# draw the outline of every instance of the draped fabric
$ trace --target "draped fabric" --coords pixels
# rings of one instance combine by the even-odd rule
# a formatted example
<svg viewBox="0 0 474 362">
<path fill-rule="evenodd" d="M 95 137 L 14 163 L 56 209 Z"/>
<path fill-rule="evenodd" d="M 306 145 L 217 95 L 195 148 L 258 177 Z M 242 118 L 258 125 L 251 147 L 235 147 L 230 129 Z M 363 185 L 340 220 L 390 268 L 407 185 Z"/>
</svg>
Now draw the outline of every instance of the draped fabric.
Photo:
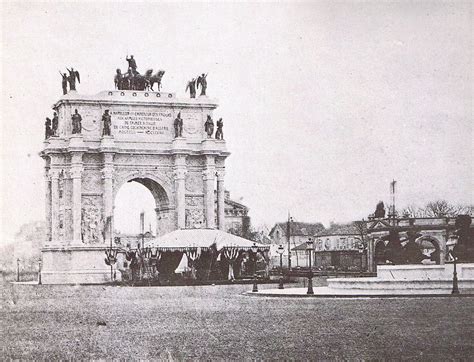
<svg viewBox="0 0 474 362">
<path fill-rule="evenodd" d="M 235 280 L 234 271 L 234 264 L 237 259 L 239 255 L 239 249 L 237 248 L 224 248 L 223 254 L 228 264 L 228 280 Z"/>
<path fill-rule="evenodd" d="M 186 251 L 186 255 L 188 259 L 188 264 L 191 268 L 191 277 L 194 281 L 195 280 L 197 279 L 196 270 L 196 261 L 200 258 L 202 251 L 203 250 L 199 247 L 197 248 L 193 248 Z"/>
<path fill-rule="evenodd" d="M 215 277 L 216 272 L 217 260 L 217 251 L 214 245 L 206 251 L 202 251 L 200 256 L 195 263 L 196 267 L 196 275 L 199 280 L 209 280 L 212 272 L 212 276 Z"/>
<path fill-rule="evenodd" d="M 159 273 L 166 276 L 173 276 L 174 272 L 178 266 L 183 256 L 183 252 L 179 251 L 166 251 L 161 253 L 161 258 L 157 268 Z"/>
</svg>

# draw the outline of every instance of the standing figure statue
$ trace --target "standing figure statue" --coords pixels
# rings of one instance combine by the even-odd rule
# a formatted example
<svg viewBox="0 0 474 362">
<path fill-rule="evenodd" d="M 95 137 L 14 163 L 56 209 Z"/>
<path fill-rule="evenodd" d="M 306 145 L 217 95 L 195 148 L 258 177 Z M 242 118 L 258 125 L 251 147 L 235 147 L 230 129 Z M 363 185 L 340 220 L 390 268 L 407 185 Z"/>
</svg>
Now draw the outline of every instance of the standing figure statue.
<svg viewBox="0 0 474 362">
<path fill-rule="evenodd" d="M 183 125 L 183 119 L 182 121 L 180 111 L 174 121 L 175 137 L 175 138 L 182 137 Z"/>
<path fill-rule="evenodd" d="M 188 88 L 190 91 L 190 98 L 195 98 L 196 96 L 196 78 L 193 78 L 192 80 L 188 82 L 185 92 L 187 92 Z"/>
<path fill-rule="evenodd" d="M 58 124 L 58 116 L 56 112 L 55 111 L 53 116 L 52 123 L 52 134 L 53 136 L 57 136 Z"/>
<path fill-rule="evenodd" d="M 126 60 L 128 63 L 129 69 L 130 67 L 135 75 L 137 72 L 137 65 L 133 55 L 132 56 L 131 54 L 130 59 L 127 55 Z"/>
<path fill-rule="evenodd" d="M 210 115 L 207 115 L 207 119 L 205 123 L 205 132 L 207 133 L 207 137 L 210 138 L 212 138 L 212 135 L 214 131 L 214 124 L 212 119 Z"/>
<path fill-rule="evenodd" d="M 75 109 L 75 113 L 72 116 L 72 134 L 81 134 L 82 128 L 82 123 L 81 125 L 82 118 L 77 109 Z"/>
<path fill-rule="evenodd" d="M 120 69 L 116 69 L 116 76 L 115 74 L 114 79 L 115 89 L 122 90 L 122 86 L 123 76 Z"/>
<path fill-rule="evenodd" d="M 75 69 L 71 67 L 71 69 L 67 68 L 65 69 L 67 69 L 69 73 L 68 80 L 70 88 L 70 91 L 75 91 L 76 89 L 75 83 L 77 78 L 78 83 L 80 83 L 80 77 L 79 72 L 74 70 Z"/>
<path fill-rule="evenodd" d="M 207 79 L 207 74 L 202 73 L 202 75 L 198 77 L 197 82 L 197 86 L 198 90 L 200 85 L 201 85 L 201 92 L 200 96 L 206 96 L 207 82 L 206 77 Z"/>
<path fill-rule="evenodd" d="M 216 133 L 215 134 L 215 138 L 218 139 L 223 140 L 223 122 L 221 117 L 216 123 L 217 127 Z"/>
<path fill-rule="evenodd" d="M 47 116 L 46 118 L 45 127 L 45 139 L 47 139 L 52 135 L 51 122 L 51 118 L 50 120 Z"/>
<path fill-rule="evenodd" d="M 62 85 L 63 95 L 66 95 L 67 93 L 67 89 L 68 77 L 66 73 L 64 73 L 58 72 L 61 74 L 62 78 Z"/>
<path fill-rule="evenodd" d="M 102 136 L 111 136 L 111 117 L 108 109 L 106 109 L 102 117 L 103 125 L 103 131 Z"/>
</svg>

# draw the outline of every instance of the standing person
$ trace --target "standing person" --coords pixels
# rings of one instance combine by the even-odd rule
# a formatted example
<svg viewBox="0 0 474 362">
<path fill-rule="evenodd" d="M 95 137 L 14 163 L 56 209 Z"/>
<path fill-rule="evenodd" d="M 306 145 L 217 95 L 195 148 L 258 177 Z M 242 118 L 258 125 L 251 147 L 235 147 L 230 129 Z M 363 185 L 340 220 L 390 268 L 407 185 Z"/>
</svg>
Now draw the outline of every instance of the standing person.
<svg viewBox="0 0 474 362">
<path fill-rule="evenodd" d="M 216 123 L 217 127 L 216 133 L 215 134 L 215 138 L 218 139 L 223 140 L 223 122 L 221 117 Z"/>
</svg>

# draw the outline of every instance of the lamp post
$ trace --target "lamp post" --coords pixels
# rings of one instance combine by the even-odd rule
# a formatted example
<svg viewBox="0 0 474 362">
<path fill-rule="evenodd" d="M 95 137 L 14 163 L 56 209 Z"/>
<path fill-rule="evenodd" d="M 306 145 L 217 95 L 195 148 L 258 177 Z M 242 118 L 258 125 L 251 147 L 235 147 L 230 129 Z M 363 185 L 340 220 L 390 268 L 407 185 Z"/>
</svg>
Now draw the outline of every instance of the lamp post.
<svg viewBox="0 0 474 362">
<path fill-rule="evenodd" d="M 280 257 L 280 270 L 279 287 L 277 288 L 281 289 L 284 289 L 283 282 L 283 267 L 282 258 L 284 250 L 284 249 L 283 245 L 279 245 L 278 249 L 277 247 L 277 252 L 279 253 Z"/>
<path fill-rule="evenodd" d="M 309 266 L 308 283 L 308 287 L 307 294 L 309 295 L 313 295 L 314 293 L 312 283 L 312 276 L 313 278 L 312 270 L 311 259 L 311 255 L 314 249 L 313 242 L 312 238 L 309 238 L 307 242 L 306 241 L 307 246 L 306 248 L 309 255 Z"/>
<path fill-rule="evenodd" d="M 254 243 L 251 248 L 252 251 L 254 255 L 254 275 L 253 279 L 254 279 L 252 292 L 258 292 L 257 277 L 257 258 L 258 246 Z"/>
<path fill-rule="evenodd" d="M 42 267 L 42 260 L 40 256 L 39 261 L 39 269 L 38 280 L 38 284 L 41 285 L 42 283 L 41 277 Z"/>
<path fill-rule="evenodd" d="M 19 267 L 20 260 L 21 259 L 17 258 L 17 282 L 21 281 L 20 280 L 20 276 Z"/>
</svg>

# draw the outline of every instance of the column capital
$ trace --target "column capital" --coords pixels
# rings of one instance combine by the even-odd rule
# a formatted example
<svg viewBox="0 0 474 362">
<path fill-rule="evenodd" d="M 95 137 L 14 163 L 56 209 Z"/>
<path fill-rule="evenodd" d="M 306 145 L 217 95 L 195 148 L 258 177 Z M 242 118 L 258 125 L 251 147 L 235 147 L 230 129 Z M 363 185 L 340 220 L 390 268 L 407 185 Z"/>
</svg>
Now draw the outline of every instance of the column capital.
<svg viewBox="0 0 474 362">
<path fill-rule="evenodd" d="M 185 180 L 185 175 L 186 177 L 187 170 L 183 168 L 178 168 L 173 171 L 173 174 L 176 180 Z"/>
<path fill-rule="evenodd" d="M 81 168 L 77 167 L 74 167 L 70 169 L 70 176 L 72 179 L 81 178 L 82 174 L 82 166 Z"/>
<path fill-rule="evenodd" d="M 114 174 L 114 169 L 111 167 L 104 167 L 102 171 L 102 179 L 109 179 L 113 178 Z"/>
<path fill-rule="evenodd" d="M 61 172 L 61 169 L 50 169 L 48 172 L 48 178 L 51 180 L 58 180 L 60 176 Z"/>
<path fill-rule="evenodd" d="M 203 178 L 205 180 L 211 180 L 215 178 L 216 173 L 215 169 L 207 169 L 202 172 Z"/>
<path fill-rule="evenodd" d="M 225 175 L 225 171 L 223 170 L 219 170 L 218 172 L 217 170 L 216 176 L 217 174 L 217 179 L 218 183 L 220 181 L 224 181 Z"/>
</svg>

